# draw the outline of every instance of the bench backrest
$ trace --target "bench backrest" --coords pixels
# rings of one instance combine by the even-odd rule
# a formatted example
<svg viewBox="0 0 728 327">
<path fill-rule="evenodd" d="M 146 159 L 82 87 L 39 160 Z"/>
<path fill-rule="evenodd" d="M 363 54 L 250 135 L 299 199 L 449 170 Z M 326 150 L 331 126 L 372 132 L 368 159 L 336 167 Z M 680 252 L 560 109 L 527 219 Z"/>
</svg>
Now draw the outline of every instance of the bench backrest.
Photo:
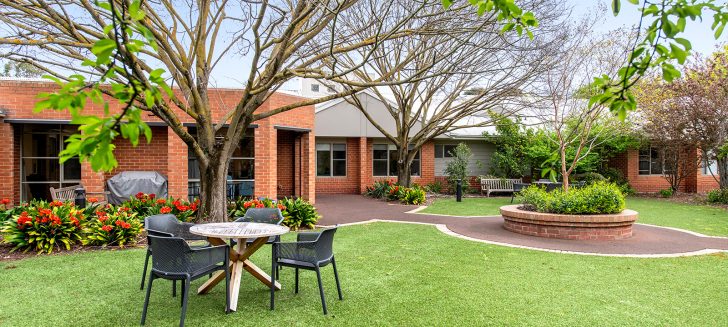
<svg viewBox="0 0 728 327">
<path fill-rule="evenodd" d="M 514 183 L 522 183 L 522 179 L 481 179 L 481 185 L 483 189 L 488 190 L 514 190 Z"/>
<path fill-rule="evenodd" d="M 65 201 L 75 200 L 75 189 L 83 187 L 80 185 L 75 185 L 73 186 L 64 187 L 60 188 L 56 188 L 50 187 L 50 191 L 52 200 Z"/>
</svg>

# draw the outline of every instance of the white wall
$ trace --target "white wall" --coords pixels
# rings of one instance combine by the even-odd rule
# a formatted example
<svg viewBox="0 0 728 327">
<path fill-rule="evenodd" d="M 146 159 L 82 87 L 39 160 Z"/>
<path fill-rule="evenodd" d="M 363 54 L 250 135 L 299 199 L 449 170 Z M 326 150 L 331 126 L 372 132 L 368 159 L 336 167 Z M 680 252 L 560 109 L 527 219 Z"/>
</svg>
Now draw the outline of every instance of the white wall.
<svg viewBox="0 0 728 327">
<path fill-rule="evenodd" d="M 371 124 L 361 111 L 353 105 L 345 101 L 342 101 L 334 105 L 323 110 L 316 112 L 315 119 L 316 136 L 345 137 L 385 137 L 375 126 Z M 370 116 L 390 134 L 396 134 L 395 122 L 386 107 L 379 99 L 364 93 L 359 93 L 358 96 Z M 415 126 L 412 131 L 413 134 L 420 130 Z"/>
</svg>

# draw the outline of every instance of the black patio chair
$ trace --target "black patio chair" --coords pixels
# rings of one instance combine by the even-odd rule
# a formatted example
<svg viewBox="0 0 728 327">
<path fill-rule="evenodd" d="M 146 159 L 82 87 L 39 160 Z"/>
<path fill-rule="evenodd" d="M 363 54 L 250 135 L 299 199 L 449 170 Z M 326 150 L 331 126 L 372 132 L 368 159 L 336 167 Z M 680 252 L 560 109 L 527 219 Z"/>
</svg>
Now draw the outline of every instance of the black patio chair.
<svg viewBox="0 0 728 327">
<path fill-rule="evenodd" d="M 551 191 L 555 190 L 562 187 L 563 184 L 560 182 L 556 183 L 549 183 L 545 184 L 546 188 L 546 191 L 550 192 Z"/>
<path fill-rule="evenodd" d="M 145 324 L 146 317 L 153 281 L 158 278 L 175 281 L 179 280 L 184 281 L 182 286 L 180 326 L 184 326 L 191 281 L 210 274 L 219 270 L 224 270 L 225 276 L 226 303 L 225 310 L 227 314 L 230 310 L 230 302 L 229 285 L 230 273 L 228 267 L 229 246 L 225 245 L 192 248 L 187 243 L 185 239 L 177 237 L 165 237 L 148 235 L 149 243 L 153 250 L 152 263 L 152 268 L 149 275 L 149 281 L 142 313 L 141 325 Z"/>
<path fill-rule="evenodd" d="M 512 204 L 517 193 L 530 186 L 530 184 L 526 183 L 514 183 L 513 186 L 513 191 L 510 204 L 511 203 Z"/>
<path fill-rule="evenodd" d="M 145 218 L 145 229 L 149 235 L 172 237 L 178 237 L 190 241 L 206 240 L 206 237 L 193 234 L 189 232 L 190 227 L 194 226 L 194 224 L 181 222 L 172 214 L 160 214 L 158 215 L 153 215 Z M 147 248 L 146 257 L 141 282 L 140 290 L 143 290 L 147 273 L 147 270 L 149 259 L 152 254 L 152 247 L 148 245 Z M 173 296 L 176 296 L 176 281 L 173 284 Z"/>
<path fill-rule="evenodd" d="M 342 293 L 333 251 L 333 243 L 334 235 L 337 229 L 336 227 L 320 232 L 313 232 L 299 233 L 297 237 L 297 242 L 278 242 L 274 244 L 274 251 L 275 255 L 272 262 L 272 273 L 273 285 L 278 276 L 276 269 L 277 266 L 283 266 L 295 268 L 295 293 L 297 294 L 299 290 L 299 269 L 312 270 L 316 272 L 317 276 L 320 295 L 324 314 L 327 315 L 327 307 L 321 277 L 320 268 L 330 264 L 332 265 L 336 282 L 339 299 L 343 300 Z M 274 310 L 274 286 L 271 287 L 271 310 Z"/>
<path fill-rule="evenodd" d="M 283 222 L 284 218 L 279 208 L 249 208 L 246 212 L 244 216 L 236 219 L 235 222 L 246 222 L 265 223 L 270 224 L 279 225 Z M 271 244 L 280 240 L 280 236 L 271 236 L 266 244 Z M 251 243 L 255 240 L 248 240 L 247 243 Z"/>
</svg>

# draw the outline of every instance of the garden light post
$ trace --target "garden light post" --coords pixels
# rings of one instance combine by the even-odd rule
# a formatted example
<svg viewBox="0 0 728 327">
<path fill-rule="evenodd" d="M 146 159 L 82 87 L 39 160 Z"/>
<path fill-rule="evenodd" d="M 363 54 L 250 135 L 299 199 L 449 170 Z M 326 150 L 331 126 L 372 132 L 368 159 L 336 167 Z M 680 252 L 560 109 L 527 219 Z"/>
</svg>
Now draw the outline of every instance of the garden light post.
<svg viewBox="0 0 728 327">
<path fill-rule="evenodd" d="M 458 202 L 462 202 L 462 179 L 457 179 L 456 186 L 456 201 Z"/>
</svg>

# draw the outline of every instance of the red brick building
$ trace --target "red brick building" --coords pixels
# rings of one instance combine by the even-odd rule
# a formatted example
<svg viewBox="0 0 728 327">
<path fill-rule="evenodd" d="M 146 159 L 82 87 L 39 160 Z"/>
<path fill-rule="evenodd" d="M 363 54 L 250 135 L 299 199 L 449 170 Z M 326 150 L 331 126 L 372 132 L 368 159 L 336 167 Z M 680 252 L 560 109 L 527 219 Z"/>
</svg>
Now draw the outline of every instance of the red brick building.
<svg viewBox="0 0 728 327">
<path fill-rule="evenodd" d="M 0 109 L 3 113 L 0 119 L 0 156 L 4 159 L 0 164 L 0 198 L 8 198 L 16 202 L 33 198 L 49 198 L 49 188 L 82 184 L 90 193 L 103 191 L 107 179 L 121 171 L 156 171 L 167 177 L 169 195 L 176 197 L 186 197 L 199 188 L 199 175 L 194 157 L 189 155 L 187 147 L 177 135 L 156 117 L 149 115 L 148 122 L 154 132 L 151 143 L 140 142 L 139 146 L 133 147 L 125 140 L 119 140 L 115 152 L 119 165 L 113 172 L 106 173 L 94 172 L 87 163 L 70 160 L 63 164 L 58 162 L 58 155 L 64 144 L 63 140 L 75 131 L 66 112 L 46 111 L 34 114 L 33 109 L 39 93 L 54 91 L 55 85 L 47 82 L 23 80 L 0 80 Z M 315 202 L 314 109 L 311 105 L 299 108 L 255 122 L 241 142 L 240 150 L 233 157 L 230 168 L 229 182 L 238 186 L 241 195 L 277 197 L 290 196 L 300 196 Z M 215 89 L 210 91 L 215 119 L 224 115 L 223 109 L 232 107 L 237 102 L 239 90 L 229 89 Z M 286 104 L 301 101 L 300 97 L 276 92 L 258 110 L 263 111 Z M 86 110 L 90 113 L 101 113 L 101 107 L 89 106 Z M 194 121 L 182 121 L 189 129 L 194 129 Z"/>
</svg>

